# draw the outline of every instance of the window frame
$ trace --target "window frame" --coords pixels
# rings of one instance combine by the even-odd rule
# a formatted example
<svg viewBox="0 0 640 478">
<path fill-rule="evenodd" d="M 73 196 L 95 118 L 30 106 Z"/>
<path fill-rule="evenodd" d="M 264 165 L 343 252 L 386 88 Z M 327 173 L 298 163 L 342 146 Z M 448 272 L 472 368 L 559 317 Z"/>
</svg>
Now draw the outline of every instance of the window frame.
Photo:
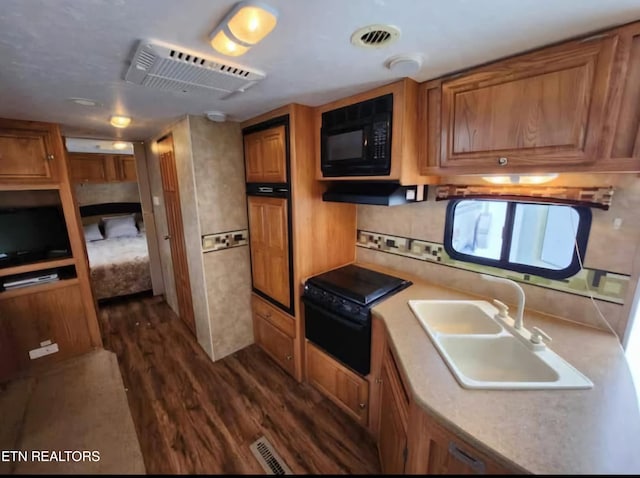
<svg viewBox="0 0 640 478">
<path fill-rule="evenodd" d="M 447 206 L 445 223 L 444 240 L 444 249 L 451 258 L 455 260 L 489 266 L 555 280 L 565 279 L 578 273 L 581 269 L 578 253 L 584 262 L 592 220 L 592 212 L 588 207 L 544 202 L 524 201 L 517 201 L 500 198 L 475 198 L 452 199 Z M 558 270 L 511 262 L 509 260 L 515 215 L 515 211 L 518 204 L 530 205 L 564 206 L 573 208 L 579 215 L 578 229 L 576 233 L 577 251 L 574 246 L 572 261 L 566 268 Z M 503 238 L 500 259 L 492 259 L 459 252 L 454 249 L 452 244 L 454 219 L 456 207 L 461 201 L 472 201 L 470 200 L 505 202 L 507 206 L 503 231 Z"/>
</svg>

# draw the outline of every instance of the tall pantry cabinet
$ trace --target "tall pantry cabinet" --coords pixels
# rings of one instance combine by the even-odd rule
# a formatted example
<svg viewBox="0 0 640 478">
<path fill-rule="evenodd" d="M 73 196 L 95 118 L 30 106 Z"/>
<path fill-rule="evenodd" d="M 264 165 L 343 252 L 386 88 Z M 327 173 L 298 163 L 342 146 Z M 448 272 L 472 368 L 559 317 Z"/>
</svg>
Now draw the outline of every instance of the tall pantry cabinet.
<svg viewBox="0 0 640 478">
<path fill-rule="evenodd" d="M 243 123 L 245 167 L 248 198 L 249 229 L 253 291 L 252 304 L 255 341 L 258 345 L 288 372 L 300 381 L 304 370 L 303 358 L 304 324 L 300 301 L 304 281 L 309 277 L 354 261 L 356 228 L 356 205 L 322 202 L 322 195 L 327 186 L 315 179 L 314 138 L 312 108 L 296 104 L 291 104 Z"/>
</svg>

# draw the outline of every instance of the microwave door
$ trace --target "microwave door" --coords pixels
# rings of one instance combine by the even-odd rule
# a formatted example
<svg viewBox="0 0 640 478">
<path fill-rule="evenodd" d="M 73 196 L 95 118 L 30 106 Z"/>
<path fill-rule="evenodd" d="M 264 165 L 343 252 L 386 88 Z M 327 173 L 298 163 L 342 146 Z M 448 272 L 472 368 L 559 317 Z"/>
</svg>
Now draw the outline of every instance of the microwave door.
<svg viewBox="0 0 640 478">
<path fill-rule="evenodd" d="M 358 127 L 357 129 L 337 131 L 333 131 L 326 136 L 326 154 L 325 158 L 327 162 L 331 164 L 341 162 L 349 162 L 362 161 L 365 157 L 367 142 L 367 136 L 363 127 Z"/>
</svg>

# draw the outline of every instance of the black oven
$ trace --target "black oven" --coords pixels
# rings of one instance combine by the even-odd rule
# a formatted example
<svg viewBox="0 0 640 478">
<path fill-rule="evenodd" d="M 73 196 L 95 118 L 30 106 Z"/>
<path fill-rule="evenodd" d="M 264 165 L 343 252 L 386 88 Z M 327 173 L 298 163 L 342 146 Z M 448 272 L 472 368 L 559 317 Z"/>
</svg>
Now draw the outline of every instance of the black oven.
<svg viewBox="0 0 640 478">
<path fill-rule="evenodd" d="M 321 169 L 324 177 L 360 176 L 385 176 L 390 174 L 391 168 L 391 143 L 393 94 L 387 95 L 322 113 L 321 145 Z"/>
<path fill-rule="evenodd" d="M 371 322 L 370 309 L 376 304 L 393 294 L 409 286 L 411 282 L 354 265 L 349 265 L 309 278 L 305 284 L 302 299 L 305 306 L 305 334 L 306 338 L 344 364 L 362 375 L 367 375 L 370 371 L 371 335 Z"/>
</svg>

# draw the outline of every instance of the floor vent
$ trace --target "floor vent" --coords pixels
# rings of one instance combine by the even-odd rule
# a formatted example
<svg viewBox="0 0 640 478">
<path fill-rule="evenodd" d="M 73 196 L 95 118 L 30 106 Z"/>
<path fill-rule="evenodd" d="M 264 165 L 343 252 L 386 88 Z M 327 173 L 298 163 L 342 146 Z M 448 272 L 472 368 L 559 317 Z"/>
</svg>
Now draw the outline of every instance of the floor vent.
<svg viewBox="0 0 640 478">
<path fill-rule="evenodd" d="M 292 474 L 291 470 L 290 470 L 279 455 L 274 451 L 273 447 L 265 437 L 261 437 L 250 445 L 250 449 L 267 474 L 278 475 Z"/>
</svg>

